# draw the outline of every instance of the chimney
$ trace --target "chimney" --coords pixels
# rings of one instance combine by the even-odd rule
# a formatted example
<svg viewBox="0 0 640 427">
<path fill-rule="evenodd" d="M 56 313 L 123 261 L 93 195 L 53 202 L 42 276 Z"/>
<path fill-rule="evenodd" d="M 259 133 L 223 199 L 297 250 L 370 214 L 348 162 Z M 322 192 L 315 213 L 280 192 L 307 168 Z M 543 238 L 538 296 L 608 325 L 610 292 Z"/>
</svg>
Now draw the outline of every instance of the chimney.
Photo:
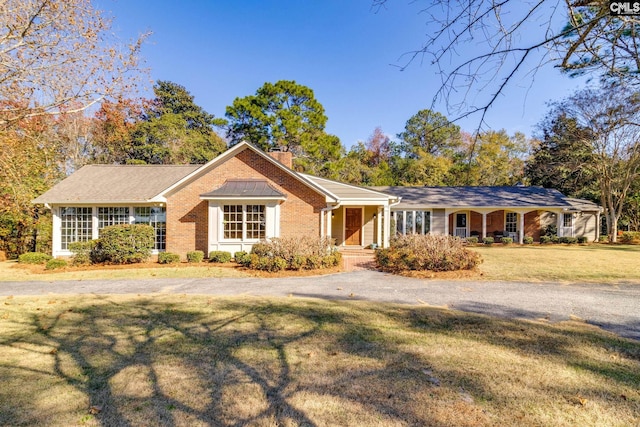
<svg viewBox="0 0 640 427">
<path fill-rule="evenodd" d="M 283 151 L 279 149 L 273 149 L 267 153 L 273 158 L 278 161 L 285 166 L 290 169 L 292 169 L 292 165 L 293 157 L 291 151 Z"/>
</svg>

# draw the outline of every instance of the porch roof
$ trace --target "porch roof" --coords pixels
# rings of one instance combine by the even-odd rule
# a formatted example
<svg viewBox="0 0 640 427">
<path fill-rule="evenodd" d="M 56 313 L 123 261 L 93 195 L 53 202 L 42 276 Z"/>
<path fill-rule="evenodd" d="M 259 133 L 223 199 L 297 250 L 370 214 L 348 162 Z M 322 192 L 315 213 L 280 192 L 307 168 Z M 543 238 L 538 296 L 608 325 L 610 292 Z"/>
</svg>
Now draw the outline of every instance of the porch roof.
<svg viewBox="0 0 640 427">
<path fill-rule="evenodd" d="M 401 203 L 396 206 L 397 209 L 410 208 L 484 208 L 497 207 L 520 208 L 548 207 L 561 208 L 571 208 L 572 204 L 563 194 L 556 190 L 534 186 L 529 187 L 521 186 L 480 186 L 446 187 L 408 186 L 371 187 L 378 191 L 397 195 L 402 197 Z"/>
<path fill-rule="evenodd" d="M 359 201 L 378 202 L 382 205 L 398 199 L 397 194 L 392 192 L 387 193 L 379 191 L 371 187 L 366 188 L 350 184 L 347 184 L 332 180 L 300 173 L 300 175 L 312 182 L 316 185 L 325 189 L 332 194 L 338 197 L 340 202 Z"/>
</svg>

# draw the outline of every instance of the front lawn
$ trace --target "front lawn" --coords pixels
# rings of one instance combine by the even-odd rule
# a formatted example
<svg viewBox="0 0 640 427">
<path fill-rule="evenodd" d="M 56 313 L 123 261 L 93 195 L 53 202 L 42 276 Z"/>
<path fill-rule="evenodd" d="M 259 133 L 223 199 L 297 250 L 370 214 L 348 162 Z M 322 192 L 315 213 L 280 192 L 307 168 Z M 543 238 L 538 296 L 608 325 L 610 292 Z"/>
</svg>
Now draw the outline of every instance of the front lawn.
<svg viewBox="0 0 640 427">
<path fill-rule="evenodd" d="M 397 426 L 416 425 L 499 426 L 578 425 L 629 426 L 640 420 L 640 343 L 614 336 L 578 321 L 550 324 L 499 319 L 435 308 L 288 298 L 213 298 L 201 296 L 86 296 L 78 297 L 4 297 L 0 304 L 0 425 L 253 425 L 257 426 L 336 425 Z"/>
<path fill-rule="evenodd" d="M 471 247 L 482 255 L 484 262 L 478 267 L 485 280 L 529 281 L 552 281 L 614 283 L 631 283 L 640 284 L 640 245 L 615 245 L 601 244 L 579 245 L 555 245 L 539 245 L 479 246 Z"/>
</svg>

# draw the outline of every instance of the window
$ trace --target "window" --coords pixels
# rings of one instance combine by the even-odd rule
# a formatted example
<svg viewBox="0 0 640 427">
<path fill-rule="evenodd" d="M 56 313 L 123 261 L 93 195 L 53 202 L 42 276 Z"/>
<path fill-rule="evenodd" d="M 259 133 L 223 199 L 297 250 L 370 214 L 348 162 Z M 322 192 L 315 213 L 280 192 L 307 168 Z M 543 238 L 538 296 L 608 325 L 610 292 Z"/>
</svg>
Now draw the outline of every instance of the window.
<svg viewBox="0 0 640 427">
<path fill-rule="evenodd" d="M 61 250 L 69 250 L 69 243 L 88 241 L 92 239 L 92 208 L 88 207 L 60 207 L 61 231 Z"/>
<path fill-rule="evenodd" d="M 251 240 L 257 240 L 264 239 L 266 235 L 265 232 L 266 228 L 265 217 L 265 205 L 223 205 L 223 221 L 224 239 Z"/>
<path fill-rule="evenodd" d="M 414 220 L 413 211 L 406 211 L 404 212 L 405 222 L 405 234 L 413 234 L 414 232 L 414 228 L 413 230 L 414 224 Z"/>
<path fill-rule="evenodd" d="M 146 224 L 152 226 L 154 229 L 155 233 L 154 250 L 165 250 L 166 246 L 166 208 L 162 207 L 134 207 L 134 224 Z"/>
<path fill-rule="evenodd" d="M 563 216 L 563 227 L 570 228 L 573 226 L 573 214 L 569 213 L 564 213 Z"/>
<path fill-rule="evenodd" d="M 517 213 L 513 212 L 507 212 L 505 218 L 505 229 L 507 232 L 514 233 L 517 231 Z"/>
<path fill-rule="evenodd" d="M 430 231 L 430 220 L 431 212 L 427 211 L 394 211 L 393 214 L 396 221 L 396 229 L 398 234 L 428 234 Z"/>
<path fill-rule="evenodd" d="M 98 207 L 98 231 L 107 226 L 122 224 L 130 224 L 129 211 L 129 207 Z"/>
</svg>

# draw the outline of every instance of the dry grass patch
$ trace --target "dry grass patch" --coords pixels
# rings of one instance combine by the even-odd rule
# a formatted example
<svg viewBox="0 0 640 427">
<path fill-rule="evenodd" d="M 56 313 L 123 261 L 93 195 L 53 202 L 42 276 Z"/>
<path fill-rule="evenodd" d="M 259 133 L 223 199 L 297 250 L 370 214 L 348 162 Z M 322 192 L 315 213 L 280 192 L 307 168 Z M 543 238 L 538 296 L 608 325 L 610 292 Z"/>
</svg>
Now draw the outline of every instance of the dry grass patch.
<svg viewBox="0 0 640 427">
<path fill-rule="evenodd" d="M 552 245 L 473 247 L 472 250 L 479 252 L 484 261 L 479 267 L 482 277 L 487 280 L 532 281 L 595 282 L 600 283 L 631 283 L 640 284 L 640 275 L 638 269 L 638 259 L 640 259 L 640 246 L 624 245 L 590 244 L 592 245 Z"/>
<path fill-rule="evenodd" d="M 140 297 L 90 296 L 64 298 L 3 297 L 0 307 L 0 402 L 0 425 L 229 425 L 289 426 L 305 425 L 432 426 L 634 425 L 640 417 L 640 345 L 578 322 L 568 322 L 556 325 L 499 319 L 432 308 L 350 302 L 333 302 L 305 299 L 211 298 L 196 296 L 161 295 Z"/>
</svg>

